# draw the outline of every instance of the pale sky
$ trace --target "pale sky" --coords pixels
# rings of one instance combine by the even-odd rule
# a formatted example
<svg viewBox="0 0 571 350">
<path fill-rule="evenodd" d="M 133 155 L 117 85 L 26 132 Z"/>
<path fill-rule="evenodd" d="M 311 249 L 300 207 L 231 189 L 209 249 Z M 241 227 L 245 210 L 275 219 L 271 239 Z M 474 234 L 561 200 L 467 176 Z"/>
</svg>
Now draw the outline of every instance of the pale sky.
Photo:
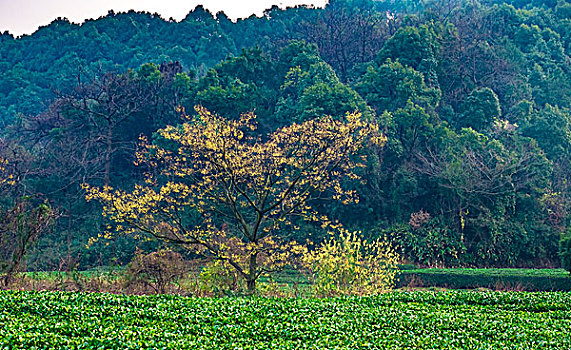
<svg viewBox="0 0 571 350">
<path fill-rule="evenodd" d="M 71 22 L 82 23 L 85 19 L 96 18 L 106 15 L 111 8 L 116 12 L 124 12 L 131 9 L 159 14 L 166 19 L 171 17 L 177 20 L 181 20 L 193 9 L 200 4 L 214 13 L 222 10 L 231 18 L 245 18 L 252 14 L 261 15 L 264 9 L 270 8 L 273 4 L 283 7 L 304 4 L 311 4 L 315 6 L 324 6 L 327 0 L 194 0 L 0 0 L 0 32 L 8 31 L 14 35 L 31 34 L 40 26 L 50 24 L 56 17 L 67 17 Z"/>
</svg>

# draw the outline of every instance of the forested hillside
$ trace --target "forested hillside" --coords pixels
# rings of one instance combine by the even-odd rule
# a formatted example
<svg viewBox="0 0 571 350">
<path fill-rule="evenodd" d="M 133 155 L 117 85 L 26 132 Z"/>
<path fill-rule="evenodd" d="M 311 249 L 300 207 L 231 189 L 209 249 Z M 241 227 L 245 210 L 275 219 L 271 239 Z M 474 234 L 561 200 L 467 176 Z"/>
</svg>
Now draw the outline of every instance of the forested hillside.
<svg viewBox="0 0 571 350">
<path fill-rule="evenodd" d="M 211 14 L 199 6 L 178 23 L 147 13 L 115 13 L 77 25 L 60 18 L 31 35 L 15 38 L 7 32 L 0 36 L 0 193 L 4 216 L 21 215 L 29 225 L 19 229 L 34 240 L 32 227 L 51 226 L 30 249 L 28 269 L 84 268 L 130 262 L 136 249 L 155 250 L 159 242 L 123 238 L 87 243 L 108 227 L 99 204 L 86 201 L 83 184 L 127 189 L 144 179 L 145 168 L 134 165 L 139 139 L 157 140 L 156 130 L 179 123 L 199 105 L 232 121 L 244 113 L 255 112 L 260 136 L 287 126 L 327 116 L 340 120 L 354 111 L 379 124 L 387 140 L 383 147 L 367 149 L 366 166 L 356 169 L 361 181 L 346 180 L 344 186 L 357 192 L 359 202 L 351 205 L 316 199 L 311 203 L 320 212 L 369 238 L 385 237 L 400 247 L 406 261 L 426 266 L 514 266 L 538 267 L 559 266 L 558 248 L 561 237 L 569 234 L 571 162 L 571 2 L 528 0 L 436 0 L 414 1 L 332 0 L 326 8 L 269 9 L 262 18 L 252 17 L 232 22 L 223 13 Z M 300 220 L 287 238 L 319 241 L 328 235 L 321 227 Z M 3 233 L 0 244 L 9 244 L 10 234 Z M 42 219 L 48 207 L 51 219 Z"/>
</svg>

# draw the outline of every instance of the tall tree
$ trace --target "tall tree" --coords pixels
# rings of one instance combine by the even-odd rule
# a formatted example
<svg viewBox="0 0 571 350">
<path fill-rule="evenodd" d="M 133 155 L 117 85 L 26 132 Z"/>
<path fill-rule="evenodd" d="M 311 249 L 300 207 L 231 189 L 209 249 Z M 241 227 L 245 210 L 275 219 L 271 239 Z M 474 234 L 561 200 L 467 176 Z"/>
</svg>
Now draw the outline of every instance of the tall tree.
<svg viewBox="0 0 571 350">
<path fill-rule="evenodd" d="M 244 115 L 238 120 L 230 121 L 214 115 L 202 108 L 197 108 L 198 117 L 182 125 L 159 130 L 155 144 L 145 144 L 137 159 L 152 169 L 144 184 L 136 185 L 132 192 L 87 186 L 88 192 L 87 198 L 100 200 L 108 217 L 117 224 L 116 229 L 120 234 L 143 232 L 162 240 L 182 245 L 230 264 L 246 281 L 250 294 L 254 291 L 258 277 L 288 263 L 288 257 L 298 249 L 295 242 L 288 242 L 280 233 L 280 228 L 291 223 L 292 216 L 300 215 L 312 220 L 323 221 L 312 208 L 310 199 L 330 194 L 334 199 L 346 202 L 355 200 L 354 193 L 343 189 L 341 180 L 346 177 L 357 178 L 353 169 L 359 165 L 359 158 L 353 158 L 368 140 L 382 145 L 384 138 L 378 132 L 378 126 L 366 122 L 357 114 L 349 115 L 344 122 L 327 117 L 281 128 L 262 139 L 248 136 L 255 127 L 255 118 L 252 114 Z M 199 222 L 192 222 L 190 213 L 195 210 L 201 215 Z"/>
</svg>

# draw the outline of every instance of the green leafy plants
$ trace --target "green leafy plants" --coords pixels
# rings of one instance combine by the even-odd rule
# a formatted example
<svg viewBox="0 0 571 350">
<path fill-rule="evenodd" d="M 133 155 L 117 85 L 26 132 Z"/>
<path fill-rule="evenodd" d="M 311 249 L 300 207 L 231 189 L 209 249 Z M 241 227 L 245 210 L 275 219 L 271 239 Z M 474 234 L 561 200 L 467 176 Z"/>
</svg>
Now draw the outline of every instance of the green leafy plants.
<svg viewBox="0 0 571 350">
<path fill-rule="evenodd" d="M 559 255 L 561 259 L 561 263 L 563 268 L 570 272 L 571 272 L 571 230 L 569 230 L 564 234 L 563 234 L 560 240 L 559 245 Z"/>
<path fill-rule="evenodd" d="M 469 268 L 440 269 L 434 268 L 428 268 L 424 269 L 402 270 L 397 286 L 402 287 L 412 284 L 425 287 L 441 287 L 457 289 L 489 288 L 507 290 L 548 291 L 571 291 L 571 280 L 563 269 L 528 269 L 506 268 L 487 268 L 483 269 Z"/>
<path fill-rule="evenodd" d="M 0 349 L 266 349 L 506 349 L 570 349 L 571 337 L 568 331 L 571 324 L 571 300 L 566 293 L 491 292 L 397 292 L 366 298 L 295 299 L 255 298 L 191 298 L 171 296 L 130 296 L 103 294 L 0 291 Z"/>
</svg>

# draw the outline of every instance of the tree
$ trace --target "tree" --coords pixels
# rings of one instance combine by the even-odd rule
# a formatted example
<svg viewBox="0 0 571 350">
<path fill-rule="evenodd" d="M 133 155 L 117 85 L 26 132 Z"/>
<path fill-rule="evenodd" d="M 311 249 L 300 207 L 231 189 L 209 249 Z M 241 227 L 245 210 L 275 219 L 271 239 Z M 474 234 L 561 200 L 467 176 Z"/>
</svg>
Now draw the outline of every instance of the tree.
<svg viewBox="0 0 571 350">
<path fill-rule="evenodd" d="M 528 217 L 535 214 L 532 206 L 528 202 L 537 202 L 544 191 L 550 171 L 550 164 L 541 150 L 537 146 L 534 140 L 517 135 L 513 125 L 496 122 L 494 133 L 488 134 L 496 138 L 479 133 L 469 128 L 462 129 L 460 133 L 444 140 L 441 151 L 430 149 L 423 153 L 418 153 L 412 166 L 418 173 L 426 175 L 440 187 L 439 196 L 434 196 L 432 211 L 447 210 L 454 218 L 450 226 L 456 226 L 459 238 L 467 248 L 467 253 L 472 256 L 472 263 L 488 264 L 499 263 L 512 265 L 521 260 L 523 253 L 545 244 L 541 238 L 535 238 L 533 230 L 529 227 L 523 229 Z M 520 211 L 525 211 L 524 217 L 520 217 Z"/>
<path fill-rule="evenodd" d="M 17 200 L 13 206 L 6 210 L 0 207 L 0 271 L 4 274 L 0 280 L 1 284 L 5 286 L 10 284 L 15 273 L 19 272 L 29 248 L 39 237 L 43 233 L 47 230 L 57 216 L 57 212 L 46 202 L 35 205 L 32 202 L 32 197 L 24 197 Z"/>
<path fill-rule="evenodd" d="M 212 111 L 231 118 L 237 118 L 243 113 L 251 112 L 255 108 L 261 124 L 265 121 L 272 111 L 275 104 L 275 92 L 279 86 L 278 77 L 275 71 L 276 66 L 273 60 L 259 48 L 243 49 L 240 55 L 230 57 L 214 66 L 199 82 L 196 102 Z"/>
<path fill-rule="evenodd" d="M 342 189 L 342 179 L 359 177 L 354 172 L 363 159 L 355 156 L 367 141 L 381 146 L 384 140 L 376 125 L 364 121 L 359 114 L 350 114 L 342 121 L 326 117 L 284 127 L 262 138 L 250 136 L 256 127 L 254 114 L 245 114 L 238 120 L 227 120 L 197 106 L 197 117 L 179 126 L 170 126 L 157 132 L 154 143 L 143 142 L 142 148 L 137 157 L 139 164 L 149 167 L 146 183 L 137 185 L 132 192 L 114 190 L 108 187 L 98 188 L 86 185 L 88 200 L 97 199 L 103 203 L 104 214 L 116 224 L 115 231 L 120 234 L 143 232 L 162 240 L 191 248 L 204 256 L 209 256 L 229 264 L 245 279 L 250 293 L 254 292 L 258 276 L 273 272 L 287 264 L 289 258 L 303 251 L 303 247 L 280 234 L 280 229 L 292 224 L 292 217 L 299 216 L 321 222 L 326 221 L 312 209 L 311 200 L 329 195 L 334 199 L 346 203 L 357 200 L 354 192 Z"/>
<path fill-rule="evenodd" d="M 399 61 L 391 61 L 390 59 L 380 66 L 373 64 L 367 68 L 367 71 L 356 86 L 356 90 L 379 115 L 386 111 L 394 111 L 400 108 L 405 108 L 409 101 L 414 103 L 429 110 L 434 109 L 439 103 L 441 93 L 439 89 L 430 87 L 426 85 L 423 74 L 410 67 L 403 66 Z"/>
<path fill-rule="evenodd" d="M 10 284 L 15 273 L 19 272 L 29 248 L 47 228 L 51 225 L 58 214 L 46 201 L 40 202 L 26 193 L 24 181 L 29 171 L 26 162 L 26 157 L 21 155 L 18 146 L 0 139 L 0 285 L 6 286 Z"/>
<path fill-rule="evenodd" d="M 307 40 L 317 44 L 320 54 L 324 60 L 333 66 L 338 73 L 341 80 L 346 83 L 349 79 L 353 68 L 357 65 L 370 61 L 381 47 L 386 38 L 391 20 L 389 20 L 384 12 L 377 12 L 372 9 L 373 2 L 366 1 L 351 4 L 337 1 L 329 3 L 325 11 L 319 14 L 317 18 L 305 20 L 300 24 L 300 31 Z"/>
<path fill-rule="evenodd" d="M 399 61 L 403 66 L 412 68 L 417 71 L 421 72 L 430 84 L 437 83 L 436 74 L 437 63 L 436 53 L 438 50 L 438 45 L 435 32 L 430 26 L 424 25 L 417 27 L 408 27 L 400 28 L 385 44 L 378 54 L 376 61 L 379 65 L 384 64 L 389 58 L 393 61 Z"/>
<path fill-rule="evenodd" d="M 105 185 L 110 185 L 113 164 L 117 157 L 118 153 L 129 147 L 129 142 L 120 142 L 119 130 L 138 112 L 142 111 L 145 102 L 144 92 L 139 85 L 133 83 L 133 76 L 129 74 L 117 75 L 109 71 L 100 78 L 88 84 L 80 84 L 75 90 L 77 97 L 70 100 L 70 105 L 75 108 L 77 116 L 83 114 L 82 118 L 90 124 L 102 146 L 102 150 L 104 166 L 103 178 Z"/>
<path fill-rule="evenodd" d="M 545 153 L 546 157 L 553 162 L 553 170 L 551 178 L 551 192 L 545 199 L 544 203 L 548 208 L 550 220 L 558 232 L 564 231 L 569 219 L 570 198 L 571 190 L 569 186 L 571 178 L 571 115 L 568 110 L 562 109 L 547 104 L 540 110 L 531 112 L 529 120 L 523 121 L 522 133 L 527 136 L 535 139 L 540 147 Z"/>
<path fill-rule="evenodd" d="M 475 88 L 486 86 L 494 90 L 499 96 L 502 102 L 514 103 L 528 94 L 525 68 L 527 64 L 525 55 L 521 52 L 517 45 L 507 38 L 514 37 L 522 18 L 511 6 L 501 5 L 486 9 L 478 2 L 464 3 L 460 8 L 451 12 L 450 23 L 440 31 L 441 39 L 438 72 L 439 81 L 443 95 L 443 103 L 448 104 L 456 109 Z"/>
<path fill-rule="evenodd" d="M 480 89 L 477 89 L 471 92 L 463 106 L 462 120 L 460 122 L 463 126 L 472 128 L 477 131 L 484 131 L 484 130 L 492 127 L 492 122 L 501 116 L 500 104 L 497 96 L 494 91 L 488 88 L 484 88 Z"/>
<path fill-rule="evenodd" d="M 571 272 L 571 232 L 568 230 L 562 234 L 559 244 L 559 255 L 561 259 L 561 263 L 563 268 Z"/>
</svg>

